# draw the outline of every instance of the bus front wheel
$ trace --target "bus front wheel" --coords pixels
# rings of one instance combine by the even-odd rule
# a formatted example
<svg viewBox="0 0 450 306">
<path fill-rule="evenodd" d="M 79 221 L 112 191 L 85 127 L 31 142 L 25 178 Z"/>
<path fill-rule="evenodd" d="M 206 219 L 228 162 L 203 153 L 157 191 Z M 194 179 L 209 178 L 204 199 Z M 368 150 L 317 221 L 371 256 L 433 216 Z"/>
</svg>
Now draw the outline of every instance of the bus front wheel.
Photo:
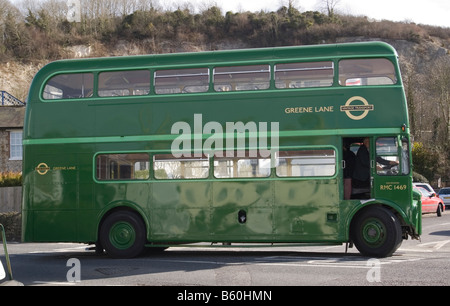
<svg viewBox="0 0 450 306">
<path fill-rule="evenodd" d="M 373 206 L 365 209 L 356 216 L 351 229 L 351 238 L 357 248 L 362 255 L 370 257 L 387 257 L 392 255 L 398 248 L 401 244 L 402 240 L 402 232 L 400 223 L 398 219 L 389 209 L 379 206 Z"/>
<path fill-rule="evenodd" d="M 117 211 L 108 216 L 103 223 L 100 230 L 100 242 L 107 254 L 114 258 L 132 258 L 141 254 L 145 248 L 146 236 L 145 225 L 142 219 L 138 214 L 131 211 Z"/>
</svg>

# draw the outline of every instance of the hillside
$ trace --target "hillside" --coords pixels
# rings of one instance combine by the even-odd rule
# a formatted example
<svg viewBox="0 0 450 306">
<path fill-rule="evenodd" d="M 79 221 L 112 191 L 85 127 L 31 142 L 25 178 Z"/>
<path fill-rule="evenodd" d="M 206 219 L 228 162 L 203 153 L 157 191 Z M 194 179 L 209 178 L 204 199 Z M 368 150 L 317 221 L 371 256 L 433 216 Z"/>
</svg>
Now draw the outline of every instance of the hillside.
<svg viewBox="0 0 450 306">
<path fill-rule="evenodd" d="M 412 133 L 416 144 L 415 169 L 434 183 L 440 178 L 450 183 L 450 148 L 448 142 L 450 135 L 450 29 L 416 24 L 386 21 L 374 21 L 362 16 L 347 16 L 309 11 L 302 12 L 292 6 L 282 7 L 275 12 L 221 12 L 219 8 L 211 6 L 198 13 L 194 13 L 187 7 L 171 11 L 159 9 L 152 6 L 124 10 L 100 8 L 83 11 L 81 23 L 67 22 L 65 10 L 56 10 L 57 5 L 63 5 L 65 1 L 49 0 L 54 6 L 37 8 L 15 7 L 7 0 L 0 0 L 0 29 L 3 39 L 3 46 L 0 50 L 0 89 L 7 91 L 25 101 L 30 83 L 34 75 L 42 66 L 51 61 L 66 58 L 110 56 L 182 52 L 193 52 L 209 50 L 334 43 L 375 40 L 386 41 L 398 50 L 409 105 Z"/>
</svg>

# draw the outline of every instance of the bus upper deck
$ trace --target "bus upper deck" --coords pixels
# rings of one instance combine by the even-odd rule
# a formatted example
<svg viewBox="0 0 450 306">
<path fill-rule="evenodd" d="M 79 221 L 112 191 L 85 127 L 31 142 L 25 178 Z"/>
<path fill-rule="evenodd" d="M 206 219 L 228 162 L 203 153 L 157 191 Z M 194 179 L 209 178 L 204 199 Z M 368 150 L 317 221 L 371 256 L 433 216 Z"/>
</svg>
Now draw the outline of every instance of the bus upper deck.
<svg viewBox="0 0 450 306">
<path fill-rule="evenodd" d="M 366 127 L 399 128 L 403 125 L 408 126 L 407 109 L 395 50 L 385 43 L 361 43 L 353 44 L 222 51 L 194 53 L 57 61 L 43 68 L 34 79 L 29 98 L 29 112 L 37 112 L 27 123 L 24 139 L 42 139 L 68 137 L 159 135 L 170 135 L 170 126 L 164 128 L 164 121 L 169 107 L 180 111 L 170 111 L 171 121 L 192 121 L 194 113 L 202 113 L 204 122 L 215 121 L 223 125 L 232 118 L 234 122 L 239 121 L 271 122 L 274 115 L 280 119 L 280 131 L 309 131 L 361 128 L 362 118 Z M 125 130 L 115 123 L 119 120 L 127 120 L 121 111 L 123 107 L 127 108 L 127 116 L 132 117 Z M 68 127 L 55 131 L 54 126 Z M 49 124 L 38 124 L 43 119 Z M 81 118 L 72 114 L 83 114 Z"/>
</svg>

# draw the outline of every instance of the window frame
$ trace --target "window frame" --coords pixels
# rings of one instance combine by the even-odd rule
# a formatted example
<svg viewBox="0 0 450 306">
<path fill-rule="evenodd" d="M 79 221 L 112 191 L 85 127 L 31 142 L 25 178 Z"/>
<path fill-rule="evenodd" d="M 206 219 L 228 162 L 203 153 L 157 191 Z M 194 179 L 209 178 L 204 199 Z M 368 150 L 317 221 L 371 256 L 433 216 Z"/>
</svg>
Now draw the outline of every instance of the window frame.
<svg viewBox="0 0 450 306">
<path fill-rule="evenodd" d="M 334 79 L 336 70 L 335 68 L 335 64 L 333 60 L 326 61 L 317 61 L 299 62 L 277 63 L 274 64 L 274 76 L 273 80 L 275 84 L 275 88 L 283 90 L 288 89 L 296 89 L 319 88 L 332 87 L 334 84 Z M 281 77 L 277 78 L 278 73 L 305 72 L 322 71 L 331 70 L 331 75 L 329 75 L 329 79 L 318 79 L 316 80 L 311 77 L 301 81 L 305 86 L 301 86 L 295 87 L 287 86 L 286 80 L 288 80 L 291 78 L 282 79 Z M 305 83 L 309 82 L 321 82 L 321 80 L 327 80 L 330 84 L 322 85 L 309 85 Z M 291 85 L 299 82 L 300 79 L 298 75 L 294 75 L 291 79 L 290 84 Z M 284 81 L 286 86 L 285 87 L 281 87 L 276 84 Z M 321 64 L 325 65 L 327 64 L 330 66 L 318 66 Z M 316 67 L 307 67 L 308 65 L 310 66 L 319 65 Z M 293 68 L 288 68 L 289 65 Z"/>
<path fill-rule="evenodd" d="M 271 84 L 272 80 L 272 64 L 264 64 L 241 65 L 223 66 L 214 66 L 213 71 L 212 86 L 215 92 L 232 92 L 255 91 L 261 91 L 270 89 Z M 267 74 L 267 79 L 260 81 L 253 81 L 245 83 L 240 82 L 239 76 L 246 75 L 260 75 Z M 238 76 L 236 84 L 233 85 L 231 81 L 228 85 L 227 81 L 233 79 L 233 76 Z M 216 76 L 228 76 L 219 81 L 216 80 Z M 256 88 L 256 84 L 263 84 L 264 88 Z M 255 86 L 255 89 L 249 89 L 243 86 L 251 87 L 249 86 Z M 244 87 L 244 88 L 238 90 L 238 86 Z M 257 69 L 256 67 L 260 67 L 262 69 Z M 253 80 L 253 78 L 249 78 L 249 80 Z M 229 89 L 225 89 L 229 87 Z"/>
<path fill-rule="evenodd" d="M 131 69 L 127 70 L 111 70 L 99 71 L 96 80 L 96 92 L 98 97 L 102 98 L 119 97 L 142 96 L 146 96 L 150 94 L 151 90 L 151 73 L 149 69 Z M 127 82 L 134 88 L 120 88 L 116 89 L 112 88 L 111 89 L 105 88 L 100 88 L 101 79 L 103 74 L 116 74 L 119 76 L 125 74 L 131 74 L 135 72 L 142 73 L 148 73 L 148 79 L 145 79 L 146 83 L 145 82 L 146 87 L 143 88 L 139 87 L 136 90 L 135 86 L 142 83 L 137 83 Z M 101 92 L 112 91 L 121 91 L 119 90 L 125 91 L 123 90 L 128 90 L 128 94 L 118 95 L 105 95 Z M 143 90 L 145 93 L 136 94 L 135 91 L 138 90 Z M 110 76 L 111 79 L 117 76 Z M 133 93 L 130 92 L 130 89 L 133 89 Z"/>
<path fill-rule="evenodd" d="M 275 157 L 275 174 L 278 178 L 289 179 L 287 178 L 304 179 L 318 179 L 323 178 L 330 179 L 335 177 L 339 172 L 337 168 L 338 164 L 337 157 L 338 159 L 337 149 L 334 147 L 305 147 L 301 148 L 291 148 L 278 151 Z M 326 160 L 333 159 L 334 164 L 315 164 L 313 163 L 305 164 L 307 167 L 324 165 L 333 166 L 333 174 L 324 175 L 320 174 L 316 175 L 296 175 L 292 174 L 293 166 L 290 170 L 291 174 L 289 174 L 289 168 L 286 168 L 286 175 L 281 174 L 282 171 L 280 161 L 280 152 L 289 152 L 293 154 L 296 152 L 321 152 L 319 151 L 328 152 L 333 152 L 333 155 L 323 155 L 323 159 L 320 155 L 316 155 L 312 156 L 312 159 L 321 160 L 325 161 Z M 293 157 L 285 157 L 282 159 L 287 159 L 294 160 L 295 155 L 290 155 Z M 297 157 L 301 157 L 304 155 L 300 155 Z M 304 157 L 308 157 L 306 154 Z"/>
<path fill-rule="evenodd" d="M 47 102 L 52 101 L 80 100 L 84 100 L 89 99 L 95 97 L 95 89 L 98 82 L 96 79 L 96 74 L 92 71 L 88 72 L 84 71 L 85 72 L 65 72 L 57 73 L 52 75 L 43 83 L 41 93 L 40 91 L 40 96 L 42 100 Z M 64 83 L 72 83 L 69 82 L 71 76 L 77 76 L 81 74 L 82 81 L 81 88 L 74 88 L 79 90 L 83 92 L 83 96 L 73 97 L 65 97 L 64 92 L 62 88 L 51 85 L 51 81 L 61 77 L 68 76 L 69 80 L 64 81 Z M 50 86 L 58 90 L 58 89 L 62 91 L 61 97 L 50 98 L 46 98 L 45 95 L 47 94 L 56 96 L 56 94 L 46 93 L 47 86 Z M 84 88 L 85 83 L 91 83 L 91 87 Z M 91 80 L 89 78 L 85 80 L 83 78 L 87 77 L 90 76 Z M 85 95 L 85 89 L 88 92 Z"/>
<path fill-rule="evenodd" d="M 406 137 L 402 138 L 398 136 L 380 136 L 375 139 L 375 146 L 376 164 L 377 166 L 375 170 L 378 176 L 406 176 L 410 174 L 411 168 L 410 162 L 409 149 L 410 143 Z M 395 143 L 395 152 L 380 152 L 378 143 L 380 139 L 388 139 L 386 138 L 392 139 Z M 383 158 L 384 160 L 393 161 L 397 162 L 398 164 L 391 167 L 383 167 L 383 164 L 379 163 L 379 158 Z M 392 171 L 391 169 L 397 167 L 397 170 Z M 402 147 L 406 144 L 406 148 Z"/>
<path fill-rule="evenodd" d="M 383 57 L 366 57 L 364 58 L 343 58 L 338 60 L 338 74 L 339 86 L 344 87 L 367 86 L 373 87 L 376 86 L 393 86 L 398 84 L 400 77 L 395 65 L 389 58 Z M 393 80 L 388 73 L 384 72 L 375 73 L 373 69 L 370 71 L 369 63 L 372 62 L 372 68 L 376 67 L 381 69 L 381 61 L 383 61 L 387 68 L 394 78 Z M 350 67 L 356 67 L 358 61 L 360 68 L 365 65 L 366 72 L 363 71 L 349 72 Z M 387 79 L 391 82 L 380 82 L 377 84 L 369 84 L 369 81 L 377 79 Z M 349 63 L 351 65 L 344 66 L 345 63 Z M 350 80 L 352 84 L 347 84 Z"/>
<path fill-rule="evenodd" d="M 152 92 L 156 95 L 160 96 L 161 95 L 184 94 L 203 93 L 209 92 L 210 82 L 210 69 L 207 67 L 197 67 L 195 68 L 166 69 L 155 69 L 153 72 L 153 85 Z M 183 88 L 174 86 L 170 88 L 165 89 L 157 88 L 161 85 L 157 85 L 158 79 L 170 79 L 168 78 L 180 79 L 179 84 L 184 86 Z M 196 84 L 195 82 L 186 82 L 180 81 L 184 78 L 189 79 L 199 77 L 200 84 Z M 201 88 L 204 87 L 204 89 L 200 90 L 185 92 L 183 91 L 188 87 L 197 87 Z M 179 91 L 171 92 L 167 93 L 158 91 L 172 90 L 176 88 L 179 88 Z M 168 74 L 163 74 L 158 76 L 158 72 L 165 72 Z"/>
<path fill-rule="evenodd" d="M 23 138 L 23 130 L 8 130 L 9 134 L 9 160 L 12 161 L 18 161 L 23 160 L 23 146 L 22 142 Z M 20 135 L 20 140 L 15 138 Z"/>
<path fill-rule="evenodd" d="M 169 180 L 169 181 L 176 180 L 190 181 L 195 180 L 204 180 L 209 178 L 209 174 L 211 169 L 210 159 L 209 154 L 204 154 L 200 157 L 193 156 L 191 157 L 175 157 L 170 153 L 151 153 L 152 164 L 151 168 L 153 172 L 152 178 L 156 181 Z M 174 165 L 176 171 L 169 172 L 163 167 L 157 168 L 157 157 L 161 157 L 160 161 L 168 163 L 181 163 L 178 165 Z M 203 175 L 197 176 L 186 176 L 186 168 L 191 170 L 192 175 L 192 169 L 198 169 L 207 168 L 199 171 Z M 189 166 L 189 165 L 197 162 L 201 163 L 198 167 Z M 162 177 L 159 170 L 164 170 L 166 175 L 167 176 Z M 176 177 L 173 175 L 180 175 L 180 177 Z M 168 165 L 170 170 L 171 165 Z M 187 164 L 183 164 L 184 161 Z"/>
<path fill-rule="evenodd" d="M 139 182 L 148 181 L 151 177 L 151 170 L 150 153 L 146 152 L 100 152 L 94 155 L 93 159 L 94 165 L 93 170 L 94 181 L 102 183 L 125 182 L 129 183 L 134 182 Z M 129 176 L 135 175 L 137 171 L 148 171 L 147 175 L 143 178 L 135 177 L 125 178 L 127 177 L 107 178 L 108 177 L 102 178 L 101 176 L 101 172 L 105 171 L 105 174 L 111 173 L 111 171 L 107 164 L 105 169 L 98 167 L 104 163 L 99 163 L 99 158 L 102 156 L 109 156 L 113 157 L 118 155 L 127 156 L 135 155 L 136 157 L 146 155 L 148 159 L 143 159 L 141 160 L 137 159 L 135 160 L 131 159 L 127 160 L 130 162 L 135 161 L 131 164 L 124 163 L 121 165 L 117 163 L 117 170 L 121 171 L 126 168 L 120 169 L 120 166 L 130 166 L 131 171 Z M 141 170 L 136 170 L 135 167 L 138 162 L 147 162 L 147 169 Z M 118 159 L 109 158 L 106 162 L 117 162 Z M 128 161 L 125 159 L 121 160 L 122 161 Z"/>
<path fill-rule="evenodd" d="M 216 179 L 258 179 L 267 178 L 271 177 L 272 173 L 272 169 L 271 164 L 272 163 L 271 156 L 267 157 L 263 157 L 259 155 L 259 150 L 237 150 L 239 151 L 234 151 L 232 156 L 226 156 L 228 152 L 224 152 L 220 151 L 215 153 L 213 157 L 213 177 Z M 227 173 L 229 174 L 231 168 L 232 172 L 231 175 L 224 175 L 223 176 L 218 172 L 223 172 L 223 168 L 217 164 L 220 162 L 226 162 L 225 168 Z M 249 170 L 241 170 L 238 168 L 243 167 L 252 167 L 251 172 L 258 170 L 257 175 L 243 175 L 249 172 Z M 260 161 L 264 161 L 262 162 L 268 163 L 269 167 L 260 167 Z M 258 161 L 256 165 L 253 161 L 254 160 Z M 249 161 L 249 164 L 246 165 L 244 164 Z M 228 165 L 231 160 L 232 164 Z M 243 161 L 240 166 L 239 162 Z M 253 166 L 257 166 L 254 169 Z"/>
</svg>

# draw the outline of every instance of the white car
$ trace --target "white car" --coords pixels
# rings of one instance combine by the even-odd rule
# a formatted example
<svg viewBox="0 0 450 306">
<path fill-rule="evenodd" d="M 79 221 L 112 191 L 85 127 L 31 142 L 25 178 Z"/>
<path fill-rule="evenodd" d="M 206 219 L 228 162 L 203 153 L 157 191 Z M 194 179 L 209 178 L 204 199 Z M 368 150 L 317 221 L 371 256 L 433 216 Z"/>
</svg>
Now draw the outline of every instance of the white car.
<svg viewBox="0 0 450 306">
<path fill-rule="evenodd" d="M 419 183 L 417 182 L 412 184 L 414 185 L 412 186 L 424 188 L 426 190 L 431 193 L 435 193 L 433 194 L 437 195 L 436 191 L 427 183 Z"/>
</svg>

